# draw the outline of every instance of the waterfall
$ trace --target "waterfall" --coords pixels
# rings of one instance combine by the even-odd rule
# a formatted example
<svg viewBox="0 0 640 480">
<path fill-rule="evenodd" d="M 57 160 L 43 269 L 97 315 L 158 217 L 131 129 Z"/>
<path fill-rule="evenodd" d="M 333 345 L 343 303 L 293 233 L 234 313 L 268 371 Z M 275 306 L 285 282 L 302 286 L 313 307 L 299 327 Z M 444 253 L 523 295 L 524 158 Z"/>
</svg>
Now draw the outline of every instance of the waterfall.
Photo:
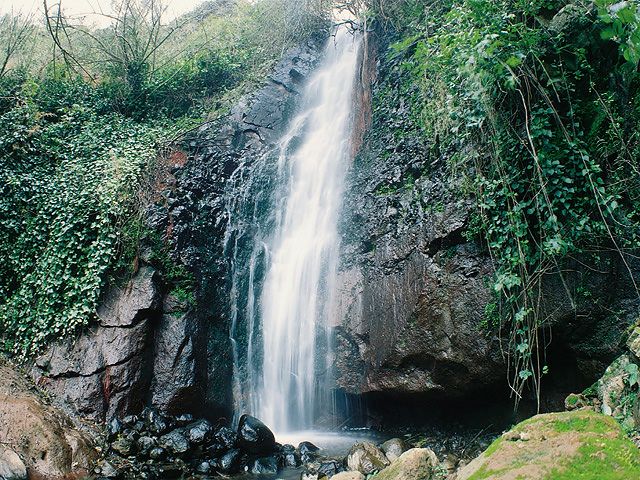
<svg viewBox="0 0 640 480">
<path fill-rule="evenodd" d="M 345 178 L 351 154 L 353 92 L 358 66 L 359 36 L 343 26 L 328 40 L 320 65 L 310 77 L 301 96 L 299 110 L 275 148 L 249 174 L 241 172 L 235 182 L 249 182 L 242 197 L 231 200 L 230 219 L 235 218 L 235 238 L 228 237 L 226 243 L 234 273 L 231 289 L 232 302 L 231 335 L 234 365 L 234 396 L 236 400 L 236 414 L 251 412 L 279 433 L 311 427 L 321 396 L 328 399 L 330 358 L 329 317 L 337 267 L 339 246 L 338 223 Z M 241 352 L 237 339 L 240 314 L 247 329 L 243 337 L 247 352 Z"/>
<path fill-rule="evenodd" d="M 317 349 L 318 340 L 328 340 L 328 316 L 330 311 L 338 258 L 339 237 L 337 227 L 345 177 L 351 150 L 352 93 L 357 69 L 358 43 L 346 28 L 340 28 L 326 46 L 324 61 L 310 80 L 304 92 L 303 109 L 293 121 L 289 131 L 281 141 L 278 167 L 284 181 L 279 187 L 281 197 L 277 203 L 275 231 L 270 242 L 270 257 L 261 297 L 262 345 L 262 374 L 258 389 L 256 410 L 261 419 L 278 431 L 284 431 L 311 426 L 315 409 L 318 367 L 327 369 L 326 361 Z"/>
</svg>

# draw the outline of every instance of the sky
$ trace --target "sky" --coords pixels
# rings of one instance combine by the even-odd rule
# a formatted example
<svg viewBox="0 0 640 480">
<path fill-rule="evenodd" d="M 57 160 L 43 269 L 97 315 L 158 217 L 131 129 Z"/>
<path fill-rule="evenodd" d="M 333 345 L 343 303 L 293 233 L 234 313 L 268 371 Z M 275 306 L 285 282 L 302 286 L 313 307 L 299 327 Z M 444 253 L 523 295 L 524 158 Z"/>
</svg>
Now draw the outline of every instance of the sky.
<svg viewBox="0 0 640 480">
<path fill-rule="evenodd" d="M 109 23 L 109 20 L 99 15 L 92 15 L 92 13 L 97 12 L 111 13 L 111 6 L 112 0 L 47 0 L 49 7 L 61 2 L 64 12 L 70 16 L 82 16 L 87 15 L 88 22 L 99 26 L 103 26 Z M 42 0 L 0 0 L 0 15 L 12 11 L 21 11 L 24 13 L 33 13 L 40 14 L 43 8 L 43 4 Z M 163 0 L 167 7 L 166 20 L 171 20 L 201 4 L 205 0 Z"/>
</svg>

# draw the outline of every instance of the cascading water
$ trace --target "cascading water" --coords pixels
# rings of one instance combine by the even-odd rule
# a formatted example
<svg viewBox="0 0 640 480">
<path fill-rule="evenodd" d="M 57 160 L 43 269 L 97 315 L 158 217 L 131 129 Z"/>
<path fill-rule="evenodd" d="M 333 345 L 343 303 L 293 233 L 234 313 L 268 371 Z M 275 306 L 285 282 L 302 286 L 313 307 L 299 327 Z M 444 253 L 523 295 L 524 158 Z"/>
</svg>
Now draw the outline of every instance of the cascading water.
<svg viewBox="0 0 640 480">
<path fill-rule="evenodd" d="M 336 31 L 335 42 L 329 40 L 323 64 L 310 80 L 305 92 L 306 107 L 294 121 L 282 142 L 279 168 L 288 170 L 288 181 L 282 185 L 285 194 L 277 206 L 280 213 L 271 245 L 271 258 L 261 297 L 261 312 L 263 347 L 262 381 L 258 387 L 257 412 L 266 423 L 281 431 L 310 426 L 315 409 L 317 345 L 318 336 L 327 336 L 327 318 L 330 308 L 338 257 L 339 238 L 337 228 L 345 175 L 351 150 L 351 129 L 352 93 L 357 67 L 357 43 L 345 27 Z M 295 148 L 290 142 L 299 136 L 300 144 Z"/>
<path fill-rule="evenodd" d="M 326 46 L 322 63 L 311 76 L 302 96 L 300 112 L 292 121 L 288 131 L 279 142 L 274 165 L 265 157 L 260 175 L 253 171 L 258 184 L 245 190 L 254 202 L 246 198 L 235 201 L 230 210 L 230 219 L 241 209 L 245 226 L 238 226 L 233 246 L 227 246 L 232 253 L 232 269 L 239 262 L 245 266 L 234 271 L 232 291 L 237 307 L 233 310 L 231 334 L 234 352 L 235 393 L 237 410 L 252 412 L 279 433 L 311 427 L 320 393 L 327 393 L 329 331 L 328 318 L 331 307 L 339 250 L 338 220 L 345 177 L 351 154 L 353 92 L 358 64 L 359 37 L 344 26 L 338 28 Z M 237 341 L 240 311 L 246 326 L 246 353 L 240 352 Z M 265 221 L 260 211 L 266 204 L 272 207 Z"/>
</svg>

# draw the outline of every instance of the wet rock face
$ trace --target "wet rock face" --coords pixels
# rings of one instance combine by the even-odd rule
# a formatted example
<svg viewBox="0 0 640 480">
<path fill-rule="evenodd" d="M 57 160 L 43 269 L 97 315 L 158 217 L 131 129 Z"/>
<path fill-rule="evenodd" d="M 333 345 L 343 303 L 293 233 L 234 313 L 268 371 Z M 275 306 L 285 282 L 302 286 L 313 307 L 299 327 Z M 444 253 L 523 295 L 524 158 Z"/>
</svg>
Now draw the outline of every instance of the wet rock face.
<svg viewBox="0 0 640 480">
<path fill-rule="evenodd" d="M 300 91 L 306 78 L 317 62 L 322 43 L 320 39 L 292 49 L 286 53 L 262 85 L 254 92 L 242 98 L 226 117 L 205 125 L 186 140 L 183 146 L 187 162 L 172 169 L 172 183 L 166 190 L 159 193 L 162 199 L 150 208 L 148 216 L 150 225 L 171 243 L 173 256 L 195 275 L 197 283 L 197 306 L 194 313 L 201 345 L 193 343 L 175 348 L 169 332 L 167 338 L 170 354 L 158 367 L 164 374 L 154 377 L 154 403 L 158 405 L 192 402 L 193 406 L 208 405 L 201 414 L 228 416 L 232 401 L 231 383 L 233 358 L 229 336 L 230 318 L 231 263 L 229 250 L 237 241 L 244 246 L 254 238 L 245 232 L 229 231 L 229 201 L 248 196 L 248 185 L 263 181 L 262 189 L 267 195 L 269 179 L 253 179 L 254 166 L 277 142 L 296 108 Z M 162 385 L 176 377 L 192 377 L 190 357 L 197 356 L 204 351 L 204 366 L 195 374 L 199 381 L 179 391 L 179 402 L 164 397 Z M 182 331 L 194 329 L 194 325 L 176 324 L 168 319 L 171 328 Z M 175 363 L 172 358 L 179 354 L 184 361 Z"/>
<path fill-rule="evenodd" d="M 348 180 L 341 227 L 343 243 L 340 289 L 336 316 L 340 321 L 335 330 L 337 381 L 339 387 L 352 395 L 379 392 L 402 395 L 445 392 L 454 397 L 504 378 L 498 345 L 495 338 L 485 334 L 481 326 L 485 307 L 491 298 L 485 279 L 492 273 L 490 260 L 477 245 L 467 241 L 463 235 L 474 203 L 460 193 L 462 180 L 447 169 L 447 155 L 439 152 L 423 141 L 424 136 L 414 121 L 409 103 L 412 93 L 400 92 L 400 74 L 389 61 L 380 40 L 382 49 L 377 55 L 381 63 L 377 81 L 373 87 L 373 120 L 361 150 L 354 160 Z"/>
<path fill-rule="evenodd" d="M 442 150 L 436 139 L 428 140 L 414 118 L 412 92 L 395 60 L 390 58 L 382 48 L 378 55 L 380 66 L 373 89 L 373 120 L 362 147 L 352 165 L 346 189 L 341 227 L 342 245 L 340 277 L 335 317 L 335 359 L 338 387 L 347 393 L 378 398 L 429 398 L 440 402 L 504 387 L 505 367 L 495 333 L 487 327 L 486 307 L 494 301 L 489 287 L 493 271 L 491 261 L 483 247 L 464 236 L 476 207 L 473 199 L 464 193 L 463 176 L 451 158 L 478 154 L 462 142 Z M 630 286 L 629 273 L 615 256 L 604 252 L 598 264 L 586 267 L 578 261 L 559 267 L 563 274 L 551 273 L 543 281 L 543 317 L 554 327 L 553 340 L 558 347 L 556 366 L 575 363 L 575 372 L 564 377 L 578 376 L 583 388 L 596 379 L 619 352 L 621 339 L 640 305 Z M 608 313 L 602 306 L 615 305 L 622 315 Z M 638 262 L 630 267 L 636 278 L 640 273 Z M 592 293 L 590 299 L 579 293 L 584 289 Z"/>
<path fill-rule="evenodd" d="M 151 266 L 143 265 L 126 287 L 110 289 L 99 311 L 99 323 L 77 339 L 68 339 L 54 345 L 35 362 L 31 372 L 36 382 L 61 399 L 67 401 L 82 415 L 103 420 L 139 411 L 148 399 L 162 410 L 173 413 L 195 409 L 192 404 L 198 401 L 199 383 L 206 360 L 206 355 L 196 356 L 196 346 L 201 344 L 199 323 L 191 312 L 186 312 L 171 296 L 163 298 L 161 278 Z"/>
</svg>

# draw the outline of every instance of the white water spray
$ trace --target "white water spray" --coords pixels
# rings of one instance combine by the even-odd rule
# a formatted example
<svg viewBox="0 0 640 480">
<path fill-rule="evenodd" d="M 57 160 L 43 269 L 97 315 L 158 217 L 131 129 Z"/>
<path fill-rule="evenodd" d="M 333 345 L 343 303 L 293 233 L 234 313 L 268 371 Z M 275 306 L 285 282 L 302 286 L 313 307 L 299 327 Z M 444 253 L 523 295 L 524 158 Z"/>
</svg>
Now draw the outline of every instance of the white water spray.
<svg viewBox="0 0 640 480">
<path fill-rule="evenodd" d="M 268 425 L 279 432 L 311 427 L 320 385 L 317 371 L 327 367 L 326 356 L 318 353 L 318 339 L 328 341 L 328 322 L 338 258 L 339 238 L 337 227 L 345 177 L 351 153 L 353 90 L 356 77 L 359 39 L 344 27 L 338 29 L 334 38 L 329 40 L 322 65 L 311 77 L 303 95 L 303 110 L 293 121 L 288 132 L 281 141 L 278 168 L 282 181 L 276 193 L 275 231 L 269 245 L 268 267 L 260 300 L 260 315 L 262 327 L 262 367 L 252 399 L 252 410 Z M 250 354 L 256 346 L 251 340 L 248 347 Z"/>
</svg>

